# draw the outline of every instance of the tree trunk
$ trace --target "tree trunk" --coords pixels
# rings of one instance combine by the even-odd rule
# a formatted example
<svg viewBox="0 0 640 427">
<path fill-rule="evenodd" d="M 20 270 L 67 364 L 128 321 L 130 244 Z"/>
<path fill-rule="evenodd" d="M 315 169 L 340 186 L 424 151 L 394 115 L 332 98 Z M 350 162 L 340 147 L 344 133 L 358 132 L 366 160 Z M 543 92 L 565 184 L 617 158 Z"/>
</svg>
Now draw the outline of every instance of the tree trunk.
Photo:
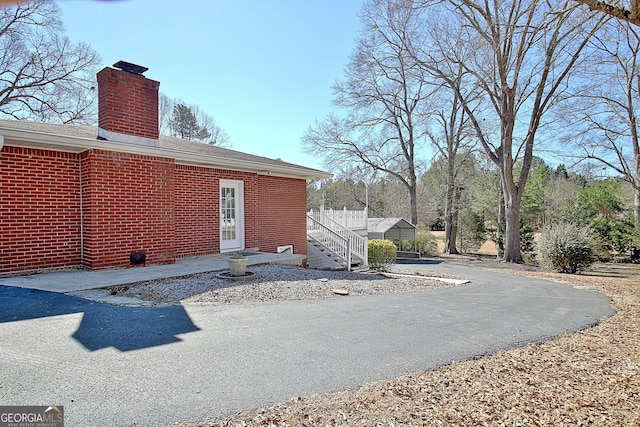
<svg viewBox="0 0 640 427">
<path fill-rule="evenodd" d="M 501 180 L 498 197 L 498 209 L 497 228 L 496 235 L 497 259 L 502 261 L 504 253 L 504 239 L 505 217 L 505 202 L 503 185 Z"/>
<path fill-rule="evenodd" d="M 458 226 L 457 228 L 458 220 L 458 208 L 456 207 L 445 216 L 445 245 L 444 254 L 457 254 L 459 253 L 456 247 L 456 237 L 458 233 Z"/>
<path fill-rule="evenodd" d="M 507 262 L 521 262 L 522 260 L 521 254 L 520 229 L 520 211 L 521 197 L 517 194 L 512 194 L 508 189 L 505 193 L 505 203 L 506 225 L 504 240 L 504 251 L 503 260 Z"/>
<path fill-rule="evenodd" d="M 457 233 L 457 212 L 454 214 L 453 212 L 451 218 L 448 218 L 449 221 L 445 220 L 445 243 L 444 254 L 457 254 L 459 253 L 456 247 L 456 243 L 455 241 Z"/>
<path fill-rule="evenodd" d="M 636 222 L 640 222 L 640 186 L 636 186 L 634 189 L 634 218 Z"/>
<path fill-rule="evenodd" d="M 411 177 L 409 190 L 410 196 L 411 221 L 412 225 L 418 226 L 418 222 L 417 199 L 417 180 L 414 173 L 412 173 L 413 176 Z"/>
<path fill-rule="evenodd" d="M 640 223 L 640 142 L 638 141 L 637 132 L 633 133 L 636 137 L 633 142 L 635 176 L 632 176 L 632 186 L 634 190 L 634 218 L 636 222 Z M 640 76 L 639 79 L 640 82 Z M 635 119 L 634 122 L 635 125 Z"/>
<path fill-rule="evenodd" d="M 445 241 L 444 254 L 457 254 L 458 252 L 456 246 L 457 222 L 458 200 L 459 202 L 460 192 L 455 189 L 455 177 L 453 167 L 453 162 L 450 158 L 448 167 L 447 186 L 445 205 Z"/>
</svg>

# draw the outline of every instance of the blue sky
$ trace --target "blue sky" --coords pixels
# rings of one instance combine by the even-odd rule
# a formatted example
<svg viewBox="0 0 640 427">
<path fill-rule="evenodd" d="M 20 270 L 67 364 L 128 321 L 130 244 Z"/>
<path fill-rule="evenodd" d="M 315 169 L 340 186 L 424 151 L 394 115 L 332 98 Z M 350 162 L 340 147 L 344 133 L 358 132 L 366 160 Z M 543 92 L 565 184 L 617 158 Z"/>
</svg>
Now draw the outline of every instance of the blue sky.
<svg viewBox="0 0 640 427">
<path fill-rule="evenodd" d="M 178 1 L 156 0 L 91 1 L 83 0 L 58 0 L 68 36 L 75 42 L 84 41 L 100 54 L 104 66 L 110 66 L 120 59 L 148 67 L 145 77 L 160 81 L 160 91 L 167 95 L 201 107 L 217 121 L 230 135 L 233 149 L 322 169 L 320 160 L 303 153 L 300 139 L 307 127 L 331 111 L 331 86 L 336 79 L 341 79 L 360 27 L 359 12 L 365 0 L 188 0 Z"/>
</svg>

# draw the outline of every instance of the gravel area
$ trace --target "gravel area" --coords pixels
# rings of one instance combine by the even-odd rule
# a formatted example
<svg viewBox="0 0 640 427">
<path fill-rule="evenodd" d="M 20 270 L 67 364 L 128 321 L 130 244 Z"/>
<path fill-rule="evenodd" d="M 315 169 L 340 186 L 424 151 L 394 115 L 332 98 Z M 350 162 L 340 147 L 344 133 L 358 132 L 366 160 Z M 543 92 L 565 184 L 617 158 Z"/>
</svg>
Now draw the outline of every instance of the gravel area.
<svg viewBox="0 0 640 427">
<path fill-rule="evenodd" d="M 218 277 L 218 272 L 203 273 L 177 278 L 162 279 L 123 286 L 110 287 L 111 295 L 128 296 L 158 303 L 233 303 L 332 298 L 338 297 L 332 290 L 339 289 L 348 291 L 349 295 L 369 295 L 390 293 L 423 291 L 455 286 L 462 282 L 437 280 L 429 273 L 429 277 L 414 275 L 364 273 L 357 273 L 342 271 L 322 271 L 291 266 L 270 264 L 266 265 L 249 266 L 248 271 L 255 273 L 255 277 L 247 280 L 231 280 Z"/>
</svg>

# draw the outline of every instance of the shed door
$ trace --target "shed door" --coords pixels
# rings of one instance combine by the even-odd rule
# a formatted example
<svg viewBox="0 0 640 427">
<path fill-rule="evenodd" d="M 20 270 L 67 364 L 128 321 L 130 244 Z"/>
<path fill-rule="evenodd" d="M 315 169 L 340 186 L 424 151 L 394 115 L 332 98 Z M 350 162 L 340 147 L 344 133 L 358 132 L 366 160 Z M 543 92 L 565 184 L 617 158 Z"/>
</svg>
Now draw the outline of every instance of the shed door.
<svg viewBox="0 0 640 427">
<path fill-rule="evenodd" d="M 244 199 L 243 189 L 244 189 L 243 181 L 227 180 L 220 180 L 220 206 L 221 210 L 220 219 L 221 224 L 220 235 L 220 248 L 221 252 L 244 249 Z"/>
</svg>

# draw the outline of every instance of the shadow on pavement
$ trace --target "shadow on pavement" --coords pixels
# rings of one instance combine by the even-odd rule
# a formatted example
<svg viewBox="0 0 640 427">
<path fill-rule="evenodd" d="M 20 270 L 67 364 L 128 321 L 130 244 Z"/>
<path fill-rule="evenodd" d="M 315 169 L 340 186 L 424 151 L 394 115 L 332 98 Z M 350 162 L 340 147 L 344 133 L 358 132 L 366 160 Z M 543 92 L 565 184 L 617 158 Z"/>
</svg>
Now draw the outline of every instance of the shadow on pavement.
<svg viewBox="0 0 640 427">
<path fill-rule="evenodd" d="M 84 313 L 81 324 L 72 336 L 88 350 L 93 351 L 112 346 L 121 351 L 130 351 L 182 341 L 176 335 L 200 330 L 192 321 L 181 305 L 162 307 L 123 307 L 90 301 L 77 297 L 57 293 L 13 287 L 0 286 L 0 323 L 3 323 L 77 313 Z"/>
<path fill-rule="evenodd" d="M 411 264 L 430 265 L 435 265 L 440 264 L 444 261 L 439 260 L 429 259 L 398 259 L 397 261 L 396 259 L 396 264 Z"/>
</svg>

